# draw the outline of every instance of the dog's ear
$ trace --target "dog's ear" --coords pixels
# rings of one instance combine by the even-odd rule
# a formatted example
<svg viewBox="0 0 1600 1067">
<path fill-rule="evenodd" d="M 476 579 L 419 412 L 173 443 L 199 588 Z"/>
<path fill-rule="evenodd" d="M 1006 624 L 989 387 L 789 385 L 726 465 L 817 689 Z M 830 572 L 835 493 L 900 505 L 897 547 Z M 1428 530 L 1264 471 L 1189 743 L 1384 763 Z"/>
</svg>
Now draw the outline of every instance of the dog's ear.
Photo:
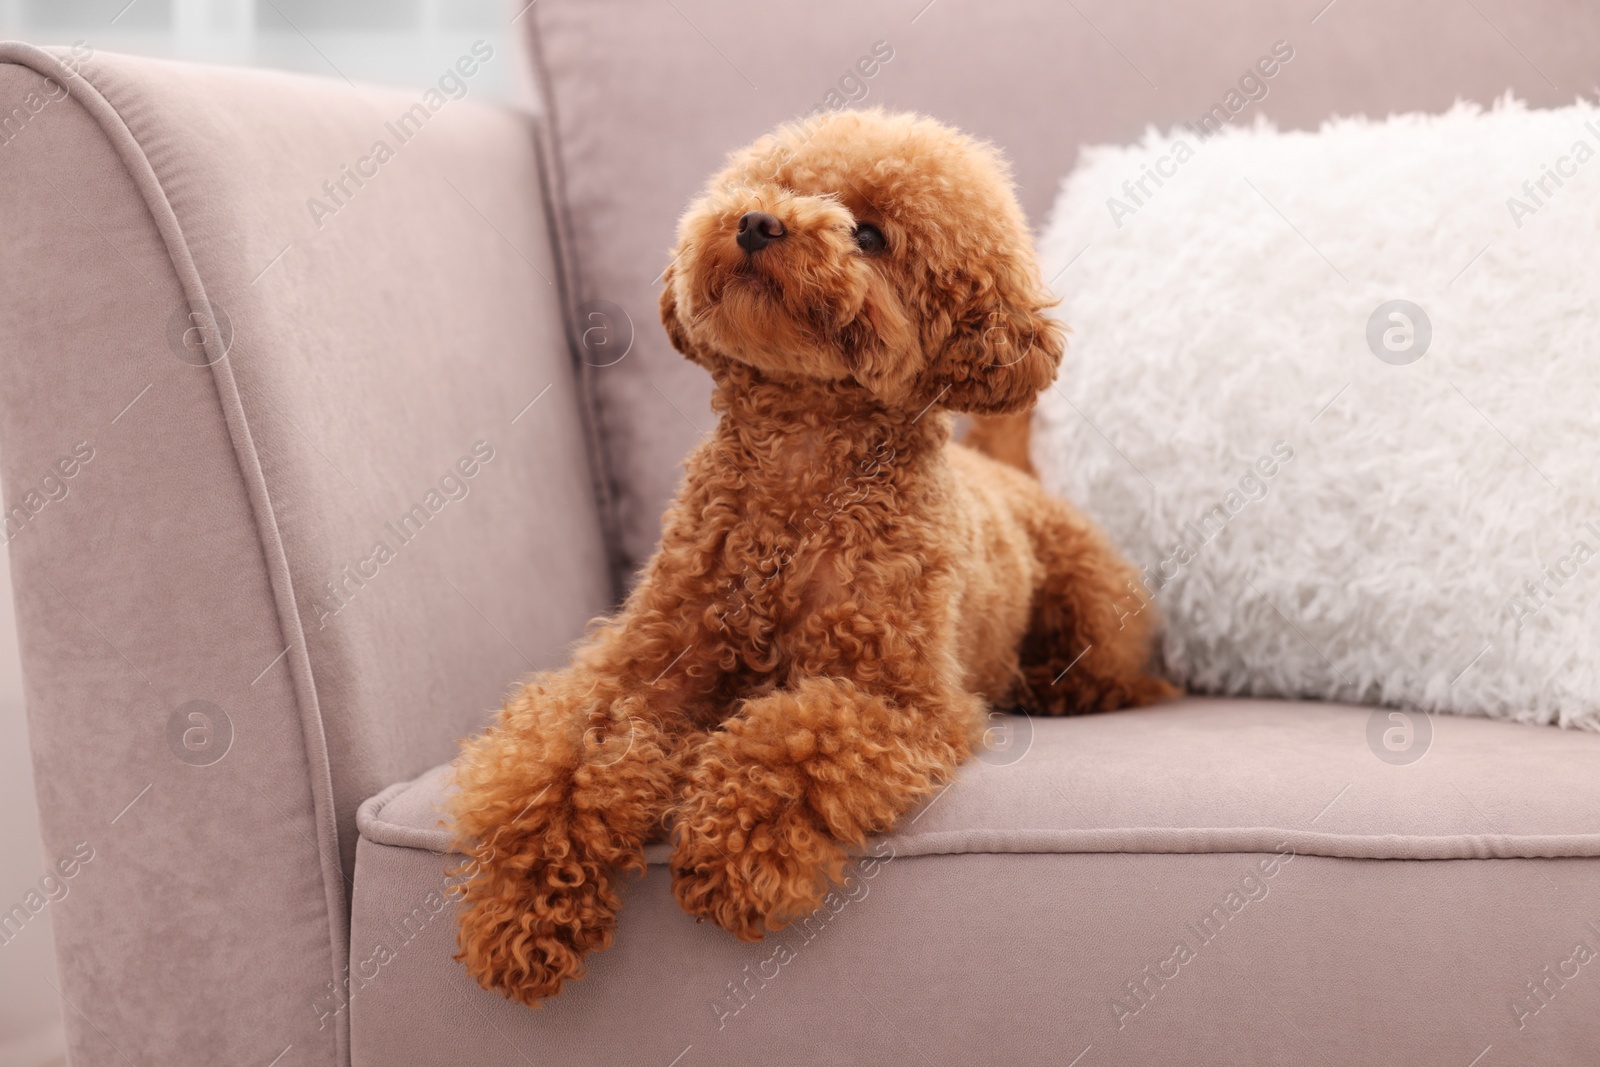
<svg viewBox="0 0 1600 1067">
<path fill-rule="evenodd" d="M 958 284 L 943 290 L 960 294 L 944 313 L 950 325 L 942 344 L 937 344 L 925 381 L 926 400 L 954 411 L 985 415 L 997 415 L 1027 410 L 1056 376 L 1065 348 L 1065 327 L 1043 312 L 1056 302 L 1040 281 L 1032 255 L 1001 255 L 992 262 L 969 267 Z"/>
<path fill-rule="evenodd" d="M 918 332 L 898 300 L 893 299 L 889 282 L 878 275 L 869 280 L 865 298 L 857 315 L 838 332 L 838 343 L 852 365 L 853 377 L 890 405 L 903 405 L 916 395 L 916 381 L 923 368 L 922 347 Z"/>
<path fill-rule="evenodd" d="M 689 335 L 687 327 L 679 313 L 675 279 L 675 267 L 670 263 L 663 273 L 664 286 L 659 299 L 660 317 L 674 348 L 692 361 L 710 370 L 714 370 L 716 358 L 712 350 L 694 341 Z"/>
</svg>

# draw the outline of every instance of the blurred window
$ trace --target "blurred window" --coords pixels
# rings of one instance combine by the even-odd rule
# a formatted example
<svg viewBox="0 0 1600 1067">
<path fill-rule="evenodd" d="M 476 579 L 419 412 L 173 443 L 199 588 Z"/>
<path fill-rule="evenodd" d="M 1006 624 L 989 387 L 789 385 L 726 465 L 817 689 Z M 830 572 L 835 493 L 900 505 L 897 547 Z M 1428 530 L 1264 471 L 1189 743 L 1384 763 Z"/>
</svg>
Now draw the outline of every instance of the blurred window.
<svg viewBox="0 0 1600 1067">
<path fill-rule="evenodd" d="M 410 88 L 429 86 L 479 39 L 489 42 L 500 62 L 488 63 L 472 85 L 480 99 L 507 99 L 517 81 L 510 46 L 519 27 L 510 21 L 519 12 L 501 0 L 0 0 L 0 37 L 51 46 L 85 40 L 98 51 L 122 52 L 199 62 L 261 66 Z"/>
</svg>

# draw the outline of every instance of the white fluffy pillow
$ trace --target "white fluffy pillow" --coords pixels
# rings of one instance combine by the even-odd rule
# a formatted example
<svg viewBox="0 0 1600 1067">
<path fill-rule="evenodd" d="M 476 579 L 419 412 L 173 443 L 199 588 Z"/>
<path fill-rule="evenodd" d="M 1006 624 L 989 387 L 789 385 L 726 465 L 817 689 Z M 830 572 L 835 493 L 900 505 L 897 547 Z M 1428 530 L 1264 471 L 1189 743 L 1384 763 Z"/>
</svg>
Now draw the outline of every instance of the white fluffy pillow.
<svg viewBox="0 0 1600 1067">
<path fill-rule="evenodd" d="M 1198 691 L 1328 698 L 1600 728 L 1600 110 L 1589 104 L 1535 112 L 1507 98 L 1490 111 L 1462 104 L 1445 114 L 1331 121 L 1315 133 L 1233 128 L 1203 141 L 1190 129 L 1148 134 L 1139 146 L 1089 148 L 1064 186 L 1040 250 L 1072 332 L 1064 371 L 1035 416 L 1034 458 L 1048 487 L 1084 505 L 1141 568 L 1168 625 L 1163 653 L 1174 675 Z"/>
</svg>

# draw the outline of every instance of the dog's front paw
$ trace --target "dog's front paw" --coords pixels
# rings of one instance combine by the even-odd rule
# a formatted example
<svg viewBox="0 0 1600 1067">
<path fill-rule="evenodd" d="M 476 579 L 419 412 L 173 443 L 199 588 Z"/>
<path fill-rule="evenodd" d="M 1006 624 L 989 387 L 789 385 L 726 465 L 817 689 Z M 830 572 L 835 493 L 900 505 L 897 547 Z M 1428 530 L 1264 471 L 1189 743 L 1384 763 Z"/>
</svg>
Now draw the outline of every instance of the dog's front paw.
<svg viewBox="0 0 1600 1067">
<path fill-rule="evenodd" d="M 768 931 L 775 931 L 819 908 L 831 882 L 842 875 L 844 853 L 832 842 L 798 855 L 773 844 L 761 849 L 749 847 L 730 855 L 709 839 L 696 840 L 680 834 L 672 858 L 673 893 L 682 908 L 691 915 L 713 922 L 745 941 L 760 941 Z M 753 833 L 764 837 L 764 827 L 756 827 Z"/>
<path fill-rule="evenodd" d="M 462 900 L 458 916 L 458 960 L 480 985 L 530 1007 L 557 994 L 565 981 L 583 977 L 585 955 L 610 946 L 619 902 L 608 870 L 592 863 L 573 861 L 562 863 L 536 861 L 529 867 L 468 864 L 466 880 L 455 887 Z"/>
<path fill-rule="evenodd" d="M 821 828 L 801 803 L 785 803 L 776 811 L 762 811 L 773 806 L 751 798 L 741 798 L 735 789 L 691 796 L 677 811 L 671 867 L 674 896 L 687 913 L 715 923 L 744 941 L 754 941 L 818 909 L 831 883 L 841 880 L 846 857 L 844 849 Z"/>
</svg>

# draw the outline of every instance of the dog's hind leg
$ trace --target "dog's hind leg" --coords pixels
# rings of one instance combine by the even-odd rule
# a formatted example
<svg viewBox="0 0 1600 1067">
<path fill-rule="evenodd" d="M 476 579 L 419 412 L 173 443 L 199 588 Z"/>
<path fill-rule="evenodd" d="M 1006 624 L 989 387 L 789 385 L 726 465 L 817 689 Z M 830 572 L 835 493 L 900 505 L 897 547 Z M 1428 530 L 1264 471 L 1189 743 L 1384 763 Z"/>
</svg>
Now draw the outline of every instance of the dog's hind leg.
<svg viewBox="0 0 1600 1067">
<path fill-rule="evenodd" d="M 623 870 L 643 870 L 642 844 L 660 823 L 681 775 L 681 756 L 695 735 L 683 712 L 685 652 L 674 648 L 676 637 L 643 634 L 614 623 L 569 669 L 533 676 L 507 701 L 494 727 L 464 745 L 454 773 L 457 790 L 450 803 L 457 842 L 471 859 L 459 870 L 458 958 L 480 984 L 528 1005 L 556 994 L 565 980 L 581 977 L 587 952 L 610 945 L 619 899 L 615 882 Z"/>
<path fill-rule="evenodd" d="M 1040 492 L 1038 506 L 1026 517 L 1039 567 L 1030 609 L 1029 627 L 1020 647 L 1021 678 L 1016 693 L 1017 702 L 1031 714 L 1073 714 L 1144 705 L 1175 696 L 1180 691 L 1152 672 L 1152 638 L 1158 626 L 1157 612 L 1135 569 L 1123 560 L 1101 532 L 1069 504 Z"/>
<path fill-rule="evenodd" d="M 814 911 L 843 875 L 848 846 L 861 846 L 870 833 L 887 829 L 920 799 L 934 793 L 968 754 L 980 698 L 957 690 L 896 703 L 840 677 L 806 677 L 790 688 L 750 699 L 697 749 L 675 817 L 672 865 L 674 893 L 686 912 L 715 922 L 744 940 L 754 940 Z"/>
<path fill-rule="evenodd" d="M 1032 412 L 1031 410 L 1002 415 L 974 416 L 970 427 L 961 439 L 961 443 L 998 461 L 1030 474 L 1034 473 L 1029 451 Z"/>
</svg>

